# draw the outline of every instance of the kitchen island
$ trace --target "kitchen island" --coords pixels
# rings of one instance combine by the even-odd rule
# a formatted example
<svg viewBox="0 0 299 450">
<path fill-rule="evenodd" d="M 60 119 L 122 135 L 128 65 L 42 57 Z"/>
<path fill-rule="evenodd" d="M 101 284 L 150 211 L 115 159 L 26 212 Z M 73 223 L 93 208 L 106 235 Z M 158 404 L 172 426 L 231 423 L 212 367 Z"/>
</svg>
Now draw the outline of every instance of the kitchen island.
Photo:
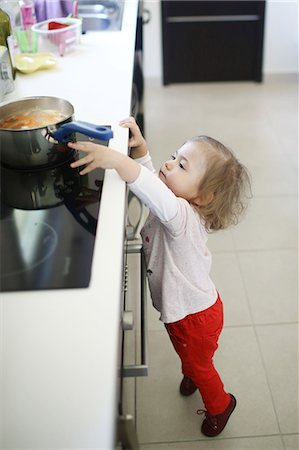
<svg viewBox="0 0 299 450">
<path fill-rule="evenodd" d="M 104 181 L 94 251 L 90 284 L 88 288 L 1 293 L 0 313 L 1 323 L 1 381 L 0 400 L 1 414 L 0 449 L 91 449 L 106 450 L 115 448 L 118 392 L 119 336 L 121 308 L 123 245 L 125 213 L 126 185 L 114 171 L 106 171 Z M 14 91 L 5 98 L 6 102 L 29 96 L 52 96 L 64 98 L 74 105 L 76 119 L 98 124 L 111 125 L 115 137 L 110 142 L 110 146 L 127 154 L 128 131 L 118 127 L 119 120 L 128 116 L 130 111 L 136 23 L 138 0 L 125 1 L 121 31 L 93 32 L 82 35 L 80 44 L 71 52 L 61 58 L 57 55 L 57 66 L 50 70 L 39 71 L 29 75 L 17 74 Z"/>
</svg>

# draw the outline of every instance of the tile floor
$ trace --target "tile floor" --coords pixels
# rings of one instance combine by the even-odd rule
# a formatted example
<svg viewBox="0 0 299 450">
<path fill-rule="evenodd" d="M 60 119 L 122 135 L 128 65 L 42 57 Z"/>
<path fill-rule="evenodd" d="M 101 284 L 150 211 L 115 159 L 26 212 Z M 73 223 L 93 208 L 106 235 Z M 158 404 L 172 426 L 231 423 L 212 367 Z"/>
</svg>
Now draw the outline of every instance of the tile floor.
<svg viewBox="0 0 299 450">
<path fill-rule="evenodd" d="M 298 402 L 298 372 L 297 219 L 298 84 L 296 78 L 291 76 L 271 76 L 261 84 L 248 82 L 189 84 L 162 86 L 158 80 L 146 80 L 145 99 L 146 136 L 156 167 L 190 136 L 198 134 L 208 134 L 231 147 L 251 172 L 253 196 L 245 218 L 236 228 L 211 235 L 209 247 L 213 254 L 212 278 L 221 294 L 225 305 L 225 325 L 215 359 L 215 364 L 221 374 L 227 389 L 237 397 L 238 405 L 226 428 L 220 436 L 214 439 L 205 438 L 200 431 L 201 420 L 195 411 L 203 406 L 200 396 L 196 393 L 190 398 L 182 398 L 177 391 L 181 378 L 179 361 L 153 307 L 149 306 L 149 377 L 137 378 L 133 390 L 135 394 L 137 431 L 142 450 L 207 450 L 215 449 L 236 450 L 299 449 Z"/>
</svg>

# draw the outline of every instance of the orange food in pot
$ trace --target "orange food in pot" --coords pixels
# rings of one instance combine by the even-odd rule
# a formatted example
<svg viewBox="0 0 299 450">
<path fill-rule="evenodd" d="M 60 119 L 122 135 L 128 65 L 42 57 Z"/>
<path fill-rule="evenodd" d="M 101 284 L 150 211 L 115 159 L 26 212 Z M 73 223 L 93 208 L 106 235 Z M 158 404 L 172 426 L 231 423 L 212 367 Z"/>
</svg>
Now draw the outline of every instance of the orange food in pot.
<svg viewBox="0 0 299 450">
<path fill-rule="evenodd" d="M 64 115 L 57 111 L 53 110 L 34 110 L 32 111 L 12 114 L 8 116 L 0 122 L 0 129 L 31 129 L 38 128 L 46 126 L 60 122 L 67 118 Z"/>
</svg>

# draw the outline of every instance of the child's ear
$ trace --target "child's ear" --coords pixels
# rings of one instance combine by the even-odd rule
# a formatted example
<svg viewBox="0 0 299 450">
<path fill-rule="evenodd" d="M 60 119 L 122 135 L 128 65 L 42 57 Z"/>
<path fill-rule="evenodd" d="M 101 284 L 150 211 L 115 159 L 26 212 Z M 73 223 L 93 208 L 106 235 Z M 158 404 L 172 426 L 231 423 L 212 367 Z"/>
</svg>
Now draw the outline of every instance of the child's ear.
<svg viewBox="0 0 299 450">
<path fill-rule="evenodd" d="M 199 195 L 196 199 L 192 202 L 198 206 L 205 206 L 212 202 L 212 201 L 214 197 L 213 191 L 208 193 Z"/>
</svg>

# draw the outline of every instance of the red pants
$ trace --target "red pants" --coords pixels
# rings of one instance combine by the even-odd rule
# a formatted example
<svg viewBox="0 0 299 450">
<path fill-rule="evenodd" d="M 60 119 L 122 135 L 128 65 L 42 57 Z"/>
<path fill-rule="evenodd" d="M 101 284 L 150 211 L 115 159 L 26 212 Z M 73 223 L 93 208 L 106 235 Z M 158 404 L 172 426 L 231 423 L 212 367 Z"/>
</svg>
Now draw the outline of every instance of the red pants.
<svg viewBox="0 0 299 450">
<path fill-rule="evenodd" d="M 173 323 L 165 324 L 168 333 L 173 345 L 181 360 L 183 374 L 191 379 L 198 388 L 202 397 L 203 401 L 208 412 L 213 415 L 221 413 L 226 409 L 231 399 L 228 393 L 225 392 L 223 384 L 218 373 L 213 364 L 213 356 L 218 346 L 218 338 L 223 327 L 223 306 L 220 297 L 218 296 L 216 303 L 206 310 L 193 314 L 187 316 L 181 320 Z"/>
</svg>

